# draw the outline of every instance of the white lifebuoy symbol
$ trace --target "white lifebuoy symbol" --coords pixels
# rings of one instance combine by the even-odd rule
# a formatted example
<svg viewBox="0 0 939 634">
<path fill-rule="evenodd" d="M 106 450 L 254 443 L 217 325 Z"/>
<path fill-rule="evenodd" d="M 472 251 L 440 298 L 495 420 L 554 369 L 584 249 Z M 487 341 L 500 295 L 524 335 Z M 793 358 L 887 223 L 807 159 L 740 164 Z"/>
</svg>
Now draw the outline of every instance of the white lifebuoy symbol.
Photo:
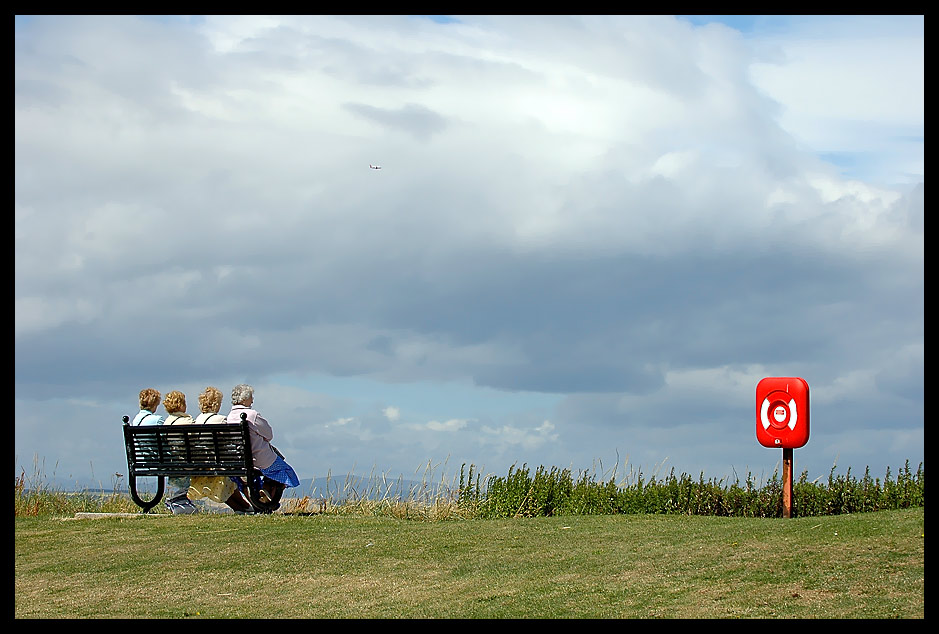
<svg viewBox="0 0 939 634">
<path fill-rule="evenodd" d="M 790 417 L 787 425 L 792 431 L 795 428 L 798 418 L 796 403 L 794 399 L 790 399 L 788 406 Z M 764 429 L 768 429 L 770 422 L 768 416 L 768 412 L 770 405 L 770 401 L 768 397 L 762 402 L 760 417 Z"/>
</svg>

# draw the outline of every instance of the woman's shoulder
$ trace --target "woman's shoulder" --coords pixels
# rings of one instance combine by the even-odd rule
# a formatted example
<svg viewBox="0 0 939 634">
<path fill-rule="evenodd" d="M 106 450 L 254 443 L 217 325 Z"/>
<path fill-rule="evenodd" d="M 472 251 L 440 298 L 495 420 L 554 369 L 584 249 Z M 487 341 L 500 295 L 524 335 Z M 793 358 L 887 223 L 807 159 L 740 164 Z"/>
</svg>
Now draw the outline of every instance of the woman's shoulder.
<svg viewBox="0 0 939 634">
<path fill-rule="evenodd" d="M 222 424 L 227 422 L 226 416 L 218 413 L 205 412 L 199 415 L 196 420 L 197 423 L 208 424 Z"/>
<path fill-rule="evenodd" d="M 258 412 L 255 410 L 241 405 L 237 405 L 232 408 L 227 418 L 230 420 L 240 420 L 242 414 L 245 414 L 250 421 L 256 420 L 254 419 L 258 417 Z"/>
<path fill-rule="evenodd" d="M 162 425 L 164 421 L 163 416 L 155 414 L 147 410 L 141 410 L 135 417 L 133 424 L 145 426 L 152 425 Z"/>
</svg>

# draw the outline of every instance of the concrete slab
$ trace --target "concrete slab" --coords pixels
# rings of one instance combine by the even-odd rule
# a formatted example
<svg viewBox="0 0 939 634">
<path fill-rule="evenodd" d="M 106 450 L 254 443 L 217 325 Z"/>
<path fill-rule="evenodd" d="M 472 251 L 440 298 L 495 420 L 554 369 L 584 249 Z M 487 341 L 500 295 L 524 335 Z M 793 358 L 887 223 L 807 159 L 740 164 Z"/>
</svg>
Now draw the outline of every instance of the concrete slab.
<svg viewBox="0 0 939 634">
<path fill-rule="evenodd" d="M 155 514 L 149 513 L 145 514 L 141 513 L 107 513 L 85 512 L 75 512 L 75 519 L 94 519 L 120 517 L 123 518 L 150 517 L 173 517 L 169 514 Z"/>
</svg>

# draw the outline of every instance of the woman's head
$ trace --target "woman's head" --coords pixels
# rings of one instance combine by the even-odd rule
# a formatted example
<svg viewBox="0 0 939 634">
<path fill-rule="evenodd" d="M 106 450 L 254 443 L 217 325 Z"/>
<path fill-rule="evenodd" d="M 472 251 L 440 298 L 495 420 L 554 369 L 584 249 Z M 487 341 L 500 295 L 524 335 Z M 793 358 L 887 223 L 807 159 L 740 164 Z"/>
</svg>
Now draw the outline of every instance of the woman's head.
<svg viewBox="0 0 939 634">
<path fill-rule="evenodd" d="M 209 385 L 199 396 L 200 409 L 202 413 L 218 413 L 222 402 L 223 396 L 220 390 Z"/>
<path fill-rule="evenodd" d="M 147 410 L 153 413 L 159 405 L 161 394 L 156 390 L 152 388 L 145 388 L 139 394 L 139 405 L 142 410 Z"/>
<path fill-rule="evenodd" d="M 232 405 L 246 405 L 253 400 L 253 393 L 254 391 L 252 386 L 244 384 L 238 384 L 232 390 Z"/>
<path fill-rule="evenodd" d="M 163 404 L 168 413 L 185 412 L 186 410 L 186 403 L 185 396 L 182 392 L 173 390 L 169 392 L 164 399 Z"/>
</svg>

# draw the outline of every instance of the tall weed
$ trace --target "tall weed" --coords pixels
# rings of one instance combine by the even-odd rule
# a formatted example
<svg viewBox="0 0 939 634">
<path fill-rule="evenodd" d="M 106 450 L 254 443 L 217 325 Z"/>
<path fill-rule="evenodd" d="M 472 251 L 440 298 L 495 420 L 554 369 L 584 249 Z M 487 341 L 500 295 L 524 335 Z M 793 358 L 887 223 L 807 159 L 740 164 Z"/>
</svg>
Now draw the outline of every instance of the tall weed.
<svg viewBox="0 0 939 634">
<path fill-rule="evenodd" d="M 29 477 L 22 468 L 20 474 L 14 478 L 14 517 L 26 516 L 71 515 L 78 512 L 139 512 L 139 508 L 132 502 L 122 483 L 123 474 L 115 473 L 112 479 L 111 492 L 102 495 L 86 491 L 76 492 L 64 492 L 53 488 L 46 484 L 42 469 L 37 458 L 33 466 L 33 472 Z"/>
</svg>

